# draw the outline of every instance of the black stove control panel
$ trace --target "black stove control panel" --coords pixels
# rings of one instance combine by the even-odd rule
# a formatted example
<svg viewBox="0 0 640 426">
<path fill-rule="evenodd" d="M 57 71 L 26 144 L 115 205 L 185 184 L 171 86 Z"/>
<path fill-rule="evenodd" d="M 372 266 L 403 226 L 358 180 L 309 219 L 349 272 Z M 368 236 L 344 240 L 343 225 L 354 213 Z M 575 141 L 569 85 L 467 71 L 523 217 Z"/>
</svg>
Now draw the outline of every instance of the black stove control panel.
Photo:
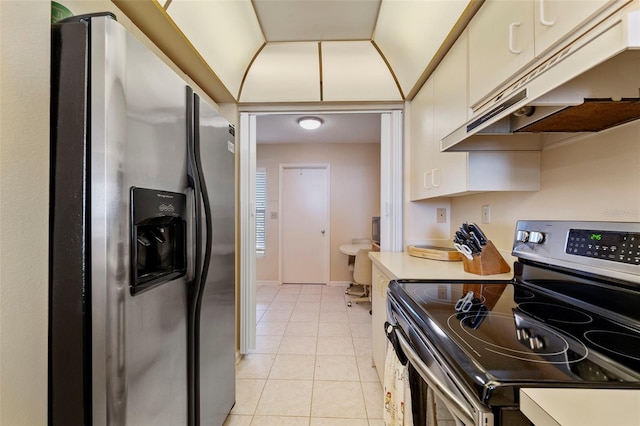
<svg viewBox="0 0 640 426">
<path fill-rule="evenodd" d="M 575 229 L 570 228 L 564 253 L 580 256 L 600 259 L 623 263 L 640 265 L 640 233 Z"/>
</svg>

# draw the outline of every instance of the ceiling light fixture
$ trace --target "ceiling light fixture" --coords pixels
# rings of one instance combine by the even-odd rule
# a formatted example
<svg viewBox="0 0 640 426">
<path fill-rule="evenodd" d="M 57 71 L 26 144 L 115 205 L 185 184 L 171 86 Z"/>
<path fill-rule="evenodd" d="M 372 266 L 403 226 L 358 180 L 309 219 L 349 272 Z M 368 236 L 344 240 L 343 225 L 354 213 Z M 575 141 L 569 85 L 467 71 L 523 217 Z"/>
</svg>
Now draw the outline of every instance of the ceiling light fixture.
<svg viewBox="0 0 640 426">
<path fill-rule="evenodd" d="M 323 124 L 323 120 L 317 117 L 303 117 L 297 120 L 297 121 L 299 125 L 303 128 L 307 130 L 311 130 L 316 129 L 322 125 Z"/>
</svg>

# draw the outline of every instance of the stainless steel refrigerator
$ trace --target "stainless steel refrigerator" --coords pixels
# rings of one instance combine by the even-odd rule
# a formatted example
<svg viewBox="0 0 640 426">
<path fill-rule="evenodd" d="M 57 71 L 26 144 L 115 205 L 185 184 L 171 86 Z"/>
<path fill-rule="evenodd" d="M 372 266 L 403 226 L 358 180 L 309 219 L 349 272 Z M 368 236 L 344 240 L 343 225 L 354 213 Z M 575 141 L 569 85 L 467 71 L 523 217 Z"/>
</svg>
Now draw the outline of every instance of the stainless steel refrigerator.
<svg viewBox="0 0 640 426">
<path fill-rule="evenodd" d="M 179 76 L 123 28 L 110 14 L 75 17 L 52 26 L 52 45 L 49 354 L 49 425 L 221 425 L 235 402 L 235 129 L 193 91 Z"/>
</svg>

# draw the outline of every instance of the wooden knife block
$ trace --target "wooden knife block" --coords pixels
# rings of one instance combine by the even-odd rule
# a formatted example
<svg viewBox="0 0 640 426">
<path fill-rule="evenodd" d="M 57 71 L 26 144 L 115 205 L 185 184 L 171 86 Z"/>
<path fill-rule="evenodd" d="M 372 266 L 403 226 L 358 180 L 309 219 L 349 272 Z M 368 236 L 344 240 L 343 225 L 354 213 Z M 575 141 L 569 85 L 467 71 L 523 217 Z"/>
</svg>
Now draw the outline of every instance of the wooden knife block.
<svg viewBox="0 0 640 426">
<path fill-rule="evenodd" d="M 473 260 L 468 260 L 466 256 L 462 256 L 462 259 L 465 272 L 481 275 L 488 275 L 506 273 L 510 271 L 510 267 L 495 247 L 491 241 L 487 241 L 486 245 L 482 247 L 481 253 L 473 255 Z"/>
</svg>

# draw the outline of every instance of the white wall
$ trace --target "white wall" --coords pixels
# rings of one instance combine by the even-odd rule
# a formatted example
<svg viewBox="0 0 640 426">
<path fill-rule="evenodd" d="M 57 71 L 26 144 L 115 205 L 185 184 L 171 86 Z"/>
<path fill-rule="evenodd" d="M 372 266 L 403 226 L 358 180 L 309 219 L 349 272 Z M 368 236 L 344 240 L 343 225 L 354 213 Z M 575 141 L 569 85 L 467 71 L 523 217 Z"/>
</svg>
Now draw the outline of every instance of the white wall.
<svg viewBox="0 0 640 426">
<path fill-rule="evenodd" d="M 278 212 L 279 196 L 279 164 L 284 163 L 319 163 L 330 164 L 330 184 L 331 188 L 330 201 L 330 281 L 351 281 L 351 274 L 347 269 L 347 257 L 339 252 L 339 245 L 350 243 L 352 238 L 370 238 L 371 230 L 371 216 L 379 216 L 380 196 L 380 143 L 369 144 L 257 144 L 256 165 L 267 169 L 267 248 L 265 257 L 256 260 L 256 276 L 258 281 L 277 281 L 279 260 L 278 246 L 279 220 L 270 219 L 270 212 Z"/>
<path fill-rule="evenodd" d="M 477 222 L 499 249 L 510 251 L 516 222 L 520 219 L 543 219 L 640 222 L 640 122 L 636 121 L 616 128 L 586 136 L 567 144 L 544 150 L 541 163 L 541 188 L 539 192 L 517 193 L 485 193 L 451 199 L 452 219 L 452 232 L 464 221 Z M 481 224 L 481 207 L 489 203 L 491 210 L 491 224 Z"/>
<path fill-rule="evenodd" d="M 49 109 L 50 16 L 51 4 L 48 0 L 21 1 L 1 0 L 0 8 L 0 161 L 0 425 L 45 425 L 47 418 L 47 365 L 48 237 Z"/>
</svg>

